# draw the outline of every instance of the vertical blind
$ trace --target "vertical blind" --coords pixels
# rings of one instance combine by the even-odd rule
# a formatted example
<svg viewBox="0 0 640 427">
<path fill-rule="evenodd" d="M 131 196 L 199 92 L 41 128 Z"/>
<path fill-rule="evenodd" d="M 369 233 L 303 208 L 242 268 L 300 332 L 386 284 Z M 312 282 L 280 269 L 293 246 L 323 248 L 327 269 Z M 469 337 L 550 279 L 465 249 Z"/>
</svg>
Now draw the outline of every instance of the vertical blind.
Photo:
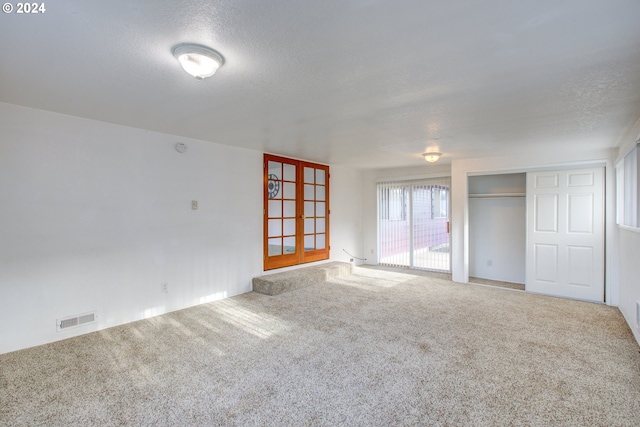
<svg viewBox="0 0 640 427">
<path fill-rule="evenodd" d="M 450 271 L 448 223 L 449 219 L 450 177 L 412 181 L 378 182 L 378 226 L 379 262 L 385 265 L 418 268 L 442 271 Z"/>
<path fill-rule="evenodd" d="M 378 226 L 379 260 L 381 264 L 397 266 L 410 266 L 410 219 L 406 212 L 409 208 L 408 186 L 404 183 L 390 182 L 378 183 L 378 201 L 379 205 L 378 212 L 379 222 Z"/>
</svg>

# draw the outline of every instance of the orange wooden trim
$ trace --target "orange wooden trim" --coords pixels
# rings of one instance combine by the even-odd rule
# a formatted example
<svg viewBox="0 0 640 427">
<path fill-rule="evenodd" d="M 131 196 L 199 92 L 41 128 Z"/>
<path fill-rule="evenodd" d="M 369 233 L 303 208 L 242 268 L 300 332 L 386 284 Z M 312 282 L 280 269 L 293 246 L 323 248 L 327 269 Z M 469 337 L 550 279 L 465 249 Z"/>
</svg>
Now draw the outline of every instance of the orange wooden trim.
<svg viewBox="0 0 640 427">
<path fill-rule="evenodd" d="M 326 259 L 330 258 L 330 179 L 329 166 L 310 162 L 282 157 L 264 153 L 263 158 L 264 163 L 263 168 L 263 248 L 264 270 L 268 270 L 278 268 Z M 296 169 L 296 252 L 292 254 L 286 254 L 274 256 L 268 256 L 268 161 L 297 166 Z M 305 252 L 304 247 L 304 221 L 302 217 L 304 213 L 304 167 L 325 170 L 325 233 L 325 249 Z M 279 178 L 284 181 L 284 176 Z"/>
</svg>

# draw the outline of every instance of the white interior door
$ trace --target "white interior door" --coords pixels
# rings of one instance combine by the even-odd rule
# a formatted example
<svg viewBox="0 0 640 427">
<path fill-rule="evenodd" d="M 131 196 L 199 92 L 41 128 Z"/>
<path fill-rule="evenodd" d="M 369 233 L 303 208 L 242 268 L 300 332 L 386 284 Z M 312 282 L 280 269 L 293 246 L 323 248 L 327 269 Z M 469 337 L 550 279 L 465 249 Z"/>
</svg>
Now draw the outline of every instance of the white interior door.
<svg viewBox="0 0 640 427">
<path fill-rule="evenodd" d="M 527 239 L 526 290 L 531 292 L 600 302 L 604 301 L 604 216 L 603 193 L 603 168 L 588 169 L 527 173 Z"/>
</svg>

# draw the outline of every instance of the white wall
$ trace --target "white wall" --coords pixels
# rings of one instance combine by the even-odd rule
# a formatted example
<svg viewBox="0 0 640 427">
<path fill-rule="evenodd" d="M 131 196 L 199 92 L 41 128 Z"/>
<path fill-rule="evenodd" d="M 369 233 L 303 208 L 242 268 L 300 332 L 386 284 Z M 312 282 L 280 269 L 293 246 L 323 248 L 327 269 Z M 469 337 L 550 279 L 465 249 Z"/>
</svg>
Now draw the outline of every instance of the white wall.
<svg viewBox="0 0 640 427">
<path fill-rule="evenodd" d="M 506 194 L 513 193 L 524 194 L 526 191 L 526 173 L 517 173 L 515 174 L 502 174 L 482 175 L 470 176 L 468 183 L 469 193 L 470 195 L 487 194 Z"/>
<path fill-rule="evenodd" d="M 640 345 L 640 327 L 637 322 L 636 304 L 640 302 L 640 264 L 638 261 L 638 254 L 640 254 L 640 232 L 636 231 L 620 230 L 619 269 L 620 294 L 619 307 L 636 338 Z"/>
<path fill-rule="evenodd" d="M 250 291 L 252 277 L 262 274 L 262 153 L 232 147 L 0 103 L 0 353 L 54 341 L 218 299 Z M 335 245 L 357 248 L 362 242 L 361 231 L 357 227 L 362 215 L 351 204 L 357 202 L 361 179 L 357 172 L 332 169 L 332 257 Z M 97 310 L 98 323 L 56 333 L 56 319 Z M 185 154 L 177 153 L 174 147 L 179 140 L 190 147 Z M 199 209 L 191 210 L 191 200 L 198 200 Z M 160 283 L 168 283 L 168 293 L 161 292 Z"/>
<path fill-rule="evenodd" d="M 638 254 L 640 254 L 640 230 L 631 230 L 622 228 L 616 230 L 619 234 L 619 246 L 616 248 L 619 255 L 617 268 L 619 284 L 619 309 L 623 314 L 635 336 L 640 345 L 640 328 L 637 322 L 636 304 L 640 301 L 640 264 L 638 261 Z M 618 159 L 622 158 L 635 144 L 636 139 L 640 133 L 640 119 L 626 137 L 618 153 Z"/>
<path fill-rule="evenodd" d="M 526 237 L 526 206 L 524 197 L 518 198 L 478 198 L 469 200 L 469 274 L 473 277 L 523 284 L 525 283 Z"/>
<path fill-rule="evenodd" d="M 363 232 L 362 211 L 363 207 L 362 172 L 342 167 L 335 166 L 330 168 L 330 206 L 331 248 L 330 255 L 332 261 L 350 262 L 352 258 L 348 253 L 358 258 L 354 258 L 354 264 L 358 265 L 363 263 L 359 258 L 363 258 Z"/>
</svg>

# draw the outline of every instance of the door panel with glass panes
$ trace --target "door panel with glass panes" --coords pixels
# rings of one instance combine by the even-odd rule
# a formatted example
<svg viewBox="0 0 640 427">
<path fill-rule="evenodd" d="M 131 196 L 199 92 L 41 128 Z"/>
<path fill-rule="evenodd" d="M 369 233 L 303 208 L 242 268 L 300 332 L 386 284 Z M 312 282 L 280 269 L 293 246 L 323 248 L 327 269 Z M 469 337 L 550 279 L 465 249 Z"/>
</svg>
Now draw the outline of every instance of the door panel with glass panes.
<svg viewBox="0 0 640 427">
<path fill-rule="evenodd" d="M 329 259 L 329 170 L 328 166 L 279 157 L 265 154 L 264 159 L 264 269 L 266 270 L 326 259 Z"/>
</svg>

